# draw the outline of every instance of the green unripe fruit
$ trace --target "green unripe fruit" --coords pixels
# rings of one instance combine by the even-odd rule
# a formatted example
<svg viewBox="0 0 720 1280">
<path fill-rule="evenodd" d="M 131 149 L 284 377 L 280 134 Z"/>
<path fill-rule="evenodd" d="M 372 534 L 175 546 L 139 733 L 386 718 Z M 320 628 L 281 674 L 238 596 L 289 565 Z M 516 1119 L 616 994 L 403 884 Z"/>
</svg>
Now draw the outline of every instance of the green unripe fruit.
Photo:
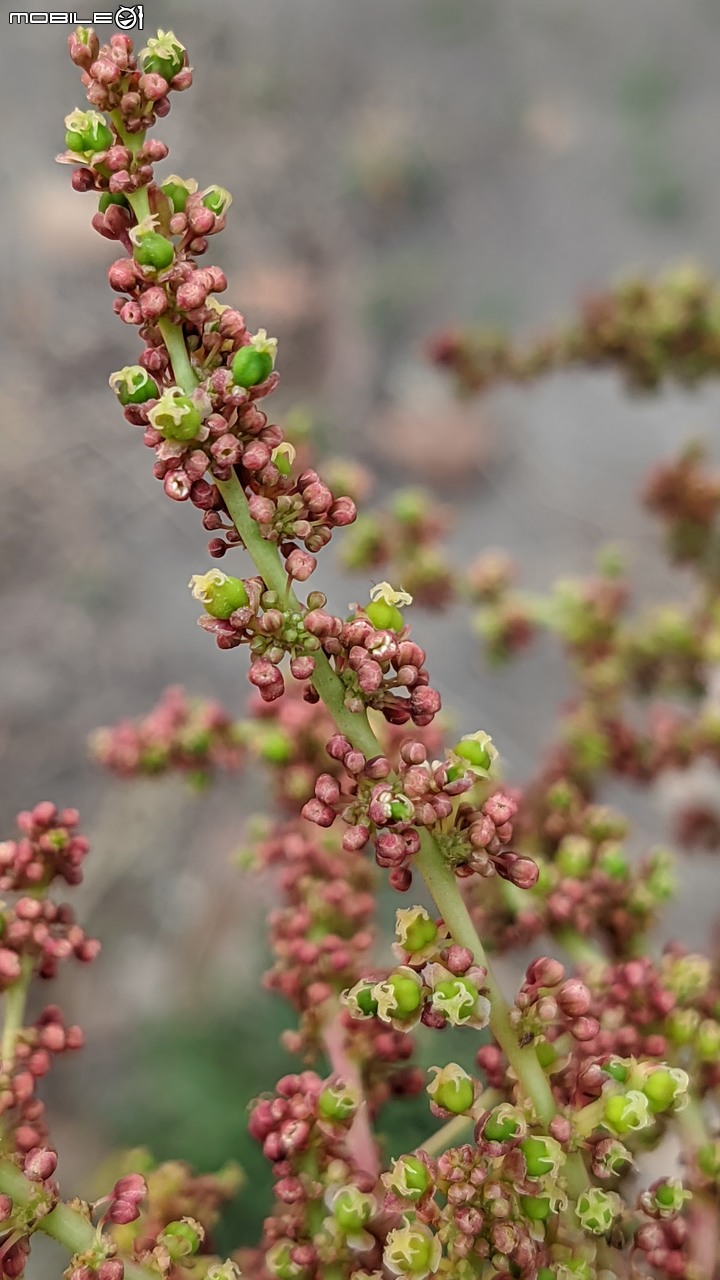
<svg viewBox="0 0 720 1280">
<path fill-rule="evenodd" d="M 406 1245 L 407 1265 L 407 1274 L 411 1276 L 416 1275 L 426 1275 L 431 1255 L 431 1246 L 430 1241 L 423 1237 L 417 1236 Z"/>
<path fill-rule="evenodd" d="M 707 1177 L 717 1180 L 720 1175 L 720 1141 L 717 1141 L 704 1144 L 698 1148 L 697 1157 L 699 1168 Z"/>
<path fill-rule="evenodd" d="M 126 367 L 110 377 L 110 383 L 121 405 L 126 406 L 130 404 L 142 404 L 152 399 L 157 399 L 159 395 L 159 390 L 155 381 L 144 368 L 138 365 Z"/>
<path fill-rule="evenodd" d="M 537 1274 L 537 1280 L 556 1280 L 556 1274 L 551 1268 L 541 1268 Z"/>
<path fill-rule="evenodd" d="M 260 384 L 268 378 L 273 368 L 273 359 L 269 352 L 256 350 L 253 346 L 246 346 L 241 348 L 236 352 L 232 362 L 232 372 L 234 384 L 247 388 Z"/>
<path fill-rule="evenodd" d="M 608 1074 L 614 1079 L 620 1083 L 624 1083 L 628 1080 L 629 1070 L 626 1064 L 621 1061 L 611 1061 L 603 1066 L 602 1070 Z"/>
<path fill-rule="evenodd" d="M 502 1143 L 512 1140 L 517 1134 L 519 1126 L 516 1120 L 511 1115 L 500 1119 L 496 1111 L 490 1115 L 484 1127 L 483 1136 L 489 1141 Z"/>
<path fill-rule="evenodd" d="M 234 577 L 226 577 L 223 582 L 214 583 L 209 585 L 203 602 L 205 611 L 213 617 L 220 619 L 227 619 L 238 609 L 242 608 L 248 604 L 248 594 L 242 581 Z"/>
<path fill-rule="evenodd" d="M 452 749 L 453 753 L 467 760 L 472 764 L 483 769 L 489 769 L 491 762 L 491 757 L 487 749 L 477 741 L 470 738 L 460 740 Z"/>
<path fill-rule="evenodd" d="M 291 1250 L 294 1246 L 295 1241 L 280 1240 L 266 1253 L 265 1264 L 271 1275 L 277 1280 L 306 1280 L 309 1275 L 309 1268 L 296 1264 L 291 1257 Z"/>
<path fill-rule="evenodd" d="M 604 1121 L 606 1125 L 620 1135 L 646 1128 L 652 1123 L 649 1101 L 644 1093 L 631 1089 L 625 1096 L 621 1094 L 612 1096 L 606 1100 L 604 1110 Z"/>
<path fill-rule="evenodd" d="M 520 1144 L 520 1148 L 525 1158 L 528 1176 L 535 1178 L 541 1177 L 552 1172 L 555 1162 L 552 1155 L 548 1153 L 547 1145 L 543 1139 L 530 1136 Z"/>
<path fill-rule="evenodd" d="M 221 217 L 227 210 L 231 201 L 230 193 L 226 190 L 218 186 L 213 186 L 206 191 L 201 202 L 206 207 L 218 217 Z"/>
<path fill-rule="evenodd" d="M 422 994 L 420 986 L 410 978 L 399 974 L 391 974 L 386 982 L 392 989 L 398 1016 L 405 1017 L 414 1013 L 419 1007 L 422 1001 Z"/>
<path fill-rule="evenodd" d="M 113 144 L 113 135 L 111 130 L 100 117 L 96 117 L 94 113 L 78 113 L 76 119 L 66 133 L 65 142 L 68 149 L 76 153 L 93 154 L 107 150 Z"/>
<path fill-rule="evenodd" d="M 655 1189 L 654 1197 L 658 1205 L 663 1208 L 670 1208 L 674 1205 L 677 1198 L 676 1190 L 670 1185 L 663 1184 Z"/>
<path fill-rule="evenodd" d="M 412 1193 L 419 1198 L 428 1189 L 430 1178 L 429 1171 L 426 1165 L 416 1157 L 406 1156 L 401 1161 L 404 1172 L 404 1179 L 408 1194 Z"/>
<path fill-rule="evenodd" d="M 427 945 L 435 941 L 438 934 L 438 928 L 433 920 L 421 917 L 408 926 L 403 942 L 404 949 L 410 954 L 414 954 L 420 951 Z"/>
<path fill-rule="evenodd" d="M 428 495 L 421 490 L 404 490 L 395 494 L 392 503 L 392 511 L 395 517 L 402 523 L 415 523 L 421 520 L 428 510 Z"/>
<path fill-rule="evenodd" d="M 264 759 L 271 763 L 282 764 L 290 760 L 293 752 L 292 742 L 285 734 L 278 730 L 271 730 L 264 738 L 261 744 L 260 753 Z"/>
<path fill-rule="evenodd" d="M 466 993 L 471 996 L 473 1001 L 476 1001 L 479 993 L 476 987 L 467 979 L 461 976 L 457 976 L 439 983 L 434 988 L 434 995 L 440 996 L 443 1001 L 450 1001 L 460 994 Z"/>
<path fill-rule="evenodd" d="M 160 1238 L 167 1248 L 171 1258 L 177 1259 L 191 1255 L 196 1253 L 200 1246 L 202 1238 L 196 1224 L 186 1221 L 175 1221 L 170 1223 L 164 1228 Z"/>
<path fill-rule="evenodd" d="M 390 604 L 383 600 L 378 600 L 368 604 L 365 609 L 366 614 L 376 630 L 389 630 L 400 633 L 404 625 L 402 614 L 398 607 Z"/>
<path fill-rule="evenodd" d="M 414 815 L 414 806 L 410 801 L 403 799 L 395 799 L 390 804 L 390 815 L 394 821 L 409 821 Z"/>
<path fill-rule="evenodd" d="M 378 1007 L 378 1002 L 372 994 L 372 988 L 369 986 L 356 993 L 355 997 L 359 1008 L 364 1015 L 369 1017 L 377 1015 Z"/>
<path fill-rule="evenodd" d="M 101 194 L 99 199 L 98 206 L 99 212 L 103 213 L 112 205 L 117 205 L 121 207 L 129 207 L 127 199 L 123 193 L 114 193 L 108 191 Z"/>
<path fill-rule="evenodd" d="M 156 74 L 161 76 L 169 82 L 174 78 L 183 67 L 185 50 L 183 45 L 175 38 L 172 32 L 159 32 L 158 37 L 149 39 L 147 48 L 142 52 L 142 68 L 145 74 Z"/>
<path fill-rule="evenodd" d="M 629 873 L 629 865 L 627 859 L 620 849 L 616 847 L 610 847 L 601 854 L 599 861 L 599 867 L 609 876 L 614 879 L 624 879 L 628 877 Z"/>
<path fill-rule="evenodd" d="M 156 405 L 148 412 L 149 421 L 156 430 L 168 440 L 187 441 L 196 438 L 202 422 L 200 410 L 192 400 L 176 387 L 166 391 Z"/>
<path fill-rule="evenodd" d="M 335 1086 L 329 1085 L 324 1088 L 318 1099 L 318 1109 L 324 1117 L 333 1121 L 346 1122 L 354 1116 L 357 1111 L 358 1105 L 357 1095 L 350 1089 L 344 1088 L 340 1085 Z"/>
<path fill-rule="evenodd" d="M 161 189 L 171 204 L 174 212 L 181 213 L 185 211 L 188 198 L 191 193 L 190 189 L 182 183 L 170 180 L 162 185 Z"/>
<path fill-rule="evenodd" d="M 549 1199 L 545 1197 L 536 1197 L 523 1195 L 520 1198 L 522 1208 L 527 1218 L 533 1221 L 544 1221 L 549 1217 L 551 1210 L 551 1204 Z"/>
<path fill-rule="evenodd" d="M 175 257 L 175 250 L 171 241 L 157 232 L 148 231 L 135 246 L 133 255 L 136 262 L 143 267 L 148 267 L 156 271 L 163 271 L 171 265 Z"/>
<path fill-rule="evenodd" d="M 541 1067 L 545 1069 L 552 1065 L 557 1059 L 558 1055 L 552 1043 L 546 1040 L 541 1040 L 536 1043 L 535 1049 Z"/>
<path fill-rule="evenodd" d="M 339 1192 L 333 1202 L 332 1209 L 333 1215 L 340 1226 L 345 1232 L 355 1232 L 361 1230 L 369 1220 L 372 1215 L 372 1202 L 369 1197 L 364 1196 L 353 1187 L 348 1187 Z"/>
<path fill-rule="evenodd" d="M 437 1105 L 454 1114 L 459 1115 L 465 1113 L 472 1107 L 474 1100 L 474 1089 L 471 1079 L 462 1078 L 456 1079 L 448 1079 L 442 1082 L 434 1093 L 433 1098 Z"/>
<path fill-rule="evenodd" d="M 660 1069 L 653 1072 L 644 1084 L 643 1091 L 648 1100 L 651 1111 L 656 1114 L 666 1111 L 673 1104 L 677 1091 L 677 1083 L 668 1071 Z"/>
</svg>

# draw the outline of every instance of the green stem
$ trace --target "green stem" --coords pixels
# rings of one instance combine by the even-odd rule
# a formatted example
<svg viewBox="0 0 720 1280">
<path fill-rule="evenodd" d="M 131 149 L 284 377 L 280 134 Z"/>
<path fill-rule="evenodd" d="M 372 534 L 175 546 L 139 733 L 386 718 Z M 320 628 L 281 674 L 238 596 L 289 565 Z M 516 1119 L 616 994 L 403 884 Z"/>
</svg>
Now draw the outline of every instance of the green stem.
<svg viewBox="0 0 720 1280">
<path fill-rule="evenodd" d="M 122 142 L 135 158 L 145 142 L 146 132 L 130 133 L 125 130 L 122 115 L 118 110 L 109 113 L 118 134 Z M 128 201 L 139 223 L 151 214 L 147 186 L 141 186 L 134 192 L 128 194 Z"/>
<path fill-rule="evenodd" d="M 193 370 L 181 329 L 165 315 L 158 320 L 158 326 L 169 354 L 175 377 L 178 384 L 187 395 L 192 394 L 198 384 L 198 380 Z"/>
<path fill-rule="evenodd" d="M 48 1214 L 37 1221 L 36 1229 L 41 1231 L 61 1245 L 73 1256 L 93 1250 L 98 1244 L 97 1228 L 80 1212 L 61 1202 Z M 0 1165 L 0 1193 L 9 1195 L 16 1206 L 24 1208 L 32 1207 L 38 1194 L 38 1185 L 28 1181 L 16 1164 L 9 1160 L 1 1160 Z M 157 1280 L 157 1272 L 123 1258 L 125 1280 Z"/>
<path fill-rule="evenodd" d="M 31 957 L 25 955 L 21 962 L 21 975 L 5 992 L 5 1012 L 0 1053 L 1 1064 L 4 1071 L 10 1070 L 13 1065 L 17 1040 L 23 1026 L 25 1009 L 29 987 L 33 972 L 33 962 Z"/>
<path fill-rule="evenodd" d="M 441 1154 L 456 1143 L 474 1124 L 474 1118 L 470 1115 L 461 1115 L 448 1122 L 419 1144 L 419 1148 L 426 1152 L 429 1156 L 435 1157 Z"/>
<path fill-rule="evenodd" d="M 556 933 L 557 940 L 569 954 L 574 963 L 586 965 L 591 964 L 607 964 L 607 959 L 595 944 L 581 935 L 571 928 L 567 928 Z"/>
<path fill-rule="evenodd" d="M 256 522 L 251 516 L 246 496 L 238 478 L 234 473 L 228 481 L 216 481 L 230 515 L 247 549 L 267 587 L 288 600 L 290 605 L 300 610 L 301 606 L 292 590 L 288 591 L 286 573 L 280 560 L 276 546 L 263 537 Z M 345 687 L 322 650 L 313 654 L 316 666 L 311 681 L 340 731 L 368 758 L 382 754 L 382 749 L 371 728 L 365 712 L 351 712 L 345 706 Z"/>
</svg>

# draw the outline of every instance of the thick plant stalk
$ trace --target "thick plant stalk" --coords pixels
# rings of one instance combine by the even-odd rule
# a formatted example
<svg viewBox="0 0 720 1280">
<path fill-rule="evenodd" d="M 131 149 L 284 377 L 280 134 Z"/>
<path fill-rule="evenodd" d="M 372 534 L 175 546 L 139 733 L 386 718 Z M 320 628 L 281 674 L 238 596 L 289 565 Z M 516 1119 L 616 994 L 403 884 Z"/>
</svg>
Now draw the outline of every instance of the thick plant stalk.
<svg viewBox="0 0 720 1280">
<path fill-rule="evenodd" d="M 99 1246 L 98 1230 L 81 1212 L 64 1203 L 59 1203 L 50 1213 L 38 1219 L 36 1228 L 54 1240 L 73 1256 L 91 1251 Z M 0 1193 L 10 1195 L 15 1205 L 23 1208 L 31 1206 L 38 1191 L 38 1184 L 30 1182 L 23 1174 L 16 1164 L 9 1160 L 1 1160 L 0 1165 Z M 157 1273 L 149 1268 L 124 1259 L 124 1280 L 157 1280 Z"/>
</svg>

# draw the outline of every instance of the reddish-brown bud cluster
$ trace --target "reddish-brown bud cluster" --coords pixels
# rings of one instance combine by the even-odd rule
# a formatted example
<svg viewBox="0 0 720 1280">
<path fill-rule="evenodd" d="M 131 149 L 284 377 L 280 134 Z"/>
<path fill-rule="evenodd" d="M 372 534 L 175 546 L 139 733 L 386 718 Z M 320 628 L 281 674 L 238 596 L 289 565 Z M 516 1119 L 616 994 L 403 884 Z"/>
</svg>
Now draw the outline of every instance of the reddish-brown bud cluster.
<svg viewBox="0 0 720 1280">
<path fill-rule="evenodd" d="M 51 802 L 41 802 L 32 810 L 19 813 L 16 821 L 21 834 L 20 839 L 0 842 L 0 891 L 9 892 L 35 891 L 46 888 L 53 880 L 60 878 L 73 887 L 82 881 L 82 868 L 89 849 L 89 842 L 76 831 L 80 817 L 75 809 L 60 810 Z"/>
<path fill-rule="evenodd" d="M 94 758 L 104 767 L 123 778 L 160 774 L 176 770 L 204 775 L 219 770 L 234 772 L 241 768 L 245 754 L 236 734 L 236 724 L 217 701 L 188 697 L 180 686 L 172 686 L 165 691 L 156 706 L 145 716 L 134 720 L 126 719 L 111 728 L 98 729 L 92 736 L 91 748 Z"/>
</svg>

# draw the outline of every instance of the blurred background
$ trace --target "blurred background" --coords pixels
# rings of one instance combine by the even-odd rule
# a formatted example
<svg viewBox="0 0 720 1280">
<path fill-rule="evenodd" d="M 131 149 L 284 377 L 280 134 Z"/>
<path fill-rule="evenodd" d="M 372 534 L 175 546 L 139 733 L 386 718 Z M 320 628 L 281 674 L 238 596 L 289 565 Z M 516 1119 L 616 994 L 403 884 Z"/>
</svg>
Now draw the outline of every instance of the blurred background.
<svg viewBox="0 0 720 1280">
<path fill-rule="evenodd" d="M 232 304 L 280 339 L 278 413 L 311 413 L 325 451 L 359 459 L 377 474 L 376 500 L 400 484 L 423 483 L 456 514 L 450 543 L 464 563 L 484 548 L 506 547 L 518 558 L 526 585 L 544 588 L 560 573 L 584 573 L 607 540 L 623 544 L 641 598 L 682 597 L 686 585 L 661 567 L 656 532 L 634 501 L 651 459 L 671 453 L 688 437 L 714 435 L 720 390 L 628 400 L 613 375 L 563 374 L 528 390 L 461 404 L 423 358 L 424 341 L 446 323 L 493 322 L 523 332 L 570 313 L 579 293 L 628 272 L 692 258 L 716 271 L 720 257 L 720 137 L 717 126 L 719 0 L 604 0 L 363 0 L 362 4 L 324 0 L 145 0 L 146 33 L 171 26 L 189 49 L 197 83 L 157 131 L 172 147 L 166 170 L 227 186 L 234 196 L 227 234 L 212 244 L 212 257 L 229 273 Z M 113 1147 L 146 1141 L 158 1156 L 178 1155 L 210 1169 L 232 1155 L 247 1163 L 244 1105 L 279 1069 L 278 1035 L 290 1013 L 254 993 L 264 962 L 262 919 L 271 894 L 232 864 L 259 796 L 257 776 L 230 779 L 198 798 L 179 780 L 124 785 L 102 775 L 87 759 L 86 739 L 94 727 L 147 711 L 169 682 L 221 699 L 239 716 L 247 694 L 245 655 L 219 652 L 198 626 L 187 579 L 207 567 L 206 540 L 195 512 L 166 500 L 151 473 L 151 457 L 117 411 L 106 378 L 135 357 L 134 335 L 114 318 L 104 272 L 114 248 L 90 230 L 93 200 L 70 192 L 69 171 L 52 163 L 63 144 L 63 117 L 84 99 L 59 26 L 10 27 L 4 4 L 0 75 L 2 306 L 1 371 L 3 500 L 0 504 L 0 810 L 4 834 L 18 809 L 45 797 L 80 807 L 95 850 L 77 907 L 105 946 L 98 964 L 62 983 L 61 1003 L 87 1029 L 88 1049 L 53 1076 L 54 1118 L 66 1176 L 87 1188 L 90 1172 Z M 461 609 L 449 617 L 415 616 L 432 675 L 460 731 L 489 730 L 516 778 L 527 776 L 568 690 L 564 665 L 550 645 L 500 674 L 486 668 Z M 667 929 L 698 946 L 717 903 L 713 865 L 701 857 L 692 864 Z M 368 588 L 342 574 L 331 548 L 316 578 L 339 609 Z M 637 848 L 664 834 L 662 813 L 618 787 L 615 795 L 635 816 Z M 255 1235 L 264 1207 L 254 1190 L 238 1209 L 245 1238 Z"/>
</svg>

